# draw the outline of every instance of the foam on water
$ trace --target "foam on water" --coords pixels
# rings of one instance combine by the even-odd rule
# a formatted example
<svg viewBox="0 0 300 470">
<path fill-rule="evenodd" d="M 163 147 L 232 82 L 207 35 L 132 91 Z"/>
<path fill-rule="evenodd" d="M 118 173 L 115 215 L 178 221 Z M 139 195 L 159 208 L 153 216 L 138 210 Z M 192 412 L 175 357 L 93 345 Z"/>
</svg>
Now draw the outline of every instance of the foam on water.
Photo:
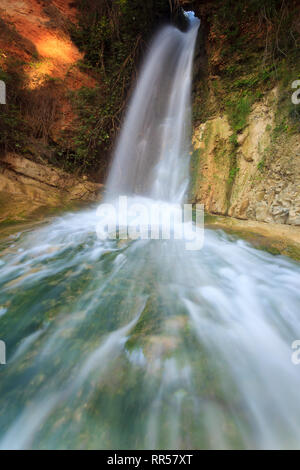
<svg viewBox="0 0 300 470">
<path fill-rule="evenodd" d="M 299 403 L 300 371 L 291 361 L 291 343 L 300 337 L 300 265 L 292 260 L 256 250 L 246 242 L 227 236 L 223 232 L 206 230 L 203 250 L 187 251 L 184 240 L 99 240 L 96 234 L 97 218 L 96 207 L 82 212 L 67 214 L 38 229 L 21 232 L 2 246 L 0 269 L 0 337 L 7 342 L 8 364 L 1 369 L 0 447 L 4 449 L 41 448 L 131 449 L 156 448 L 298 448 L 300 440 L 300 408 Z M 131 200 L 164 201 L 171 205 L 184 202 L 188 181 L 191 77 L 194 48 L 199 21 L 190 14 L 191 28 L 185 33 L 171 27 L 163 29 L 153 43 L 129 108 L 109 177 L 106 201 L 113 201 L 118 194 L 129 195 Z"/>
</svg>

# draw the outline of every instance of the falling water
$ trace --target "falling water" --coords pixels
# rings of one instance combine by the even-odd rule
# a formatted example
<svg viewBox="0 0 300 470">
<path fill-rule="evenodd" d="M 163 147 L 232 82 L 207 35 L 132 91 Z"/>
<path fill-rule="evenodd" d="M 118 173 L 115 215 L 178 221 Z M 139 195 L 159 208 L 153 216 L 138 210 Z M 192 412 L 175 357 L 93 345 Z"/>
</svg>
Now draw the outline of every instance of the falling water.
<svg viewBox="0 0 300 470">
<path fill-rule="evenodd" d="M 300 369 L 291 362 L 291 343 L 300 337 L 300 265 L 288 259 L 256 250 L 249 244 L 218 231 L 205 230 L 205 247 L 199 252 L 187 251 L 182 240 L 99 240 L 95 234 L 96 209 L 67 214 L 37 228 L 20 231 L 1 241 L 0 282 L 0 338 L 6 341 L 8 364 L 0 368 L 0 447 L 4 449 L 43 448 L 128 449 L 160 448 L 199 449 L 222 448 L 299 448 L 300 436 L 300 408 L 299 403 Z M 183 201 L 187 185 L 190 91 L 193 50 L 199 22 L 191 17 L 191 27 L 185 34 L 171 27 L 164 29 L 154 41 L 129 108 L 109 178 L 107 201 L 119 194 L 150 200 Z"/>
<path fill-rule="evenodd" d="M 185 34 L 172 26 L 164 28 L 156 38 L 151 48 L 131 102 L 128 114 L 119 141 L 107 185 L 108 194 L 146 195 L 152 198 L 175 202 L 181 202 L 188 185 L 188 163 L 190 132 L 190 113 L 191 77 L 194 49 L 200 21 L 190 13 L 190 28 Z"/>
</svg>

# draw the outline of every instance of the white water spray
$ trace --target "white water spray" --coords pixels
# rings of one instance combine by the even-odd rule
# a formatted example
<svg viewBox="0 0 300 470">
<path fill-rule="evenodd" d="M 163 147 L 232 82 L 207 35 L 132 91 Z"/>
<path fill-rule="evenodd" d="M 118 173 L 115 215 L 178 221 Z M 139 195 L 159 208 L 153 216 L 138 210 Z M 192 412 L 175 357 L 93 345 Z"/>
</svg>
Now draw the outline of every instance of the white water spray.
<svg viewBox="0 0 300 470">
<path fill-rule="evenodd" d="M 198 252 L 186 251 L 184 242 L 174 240 L 100 241 L 95 234 L 96 210 L 68 214 L 39 229 L 21 232 L 2 242 L 0 272 L 0 335 L 7 343 L 8 363 L 1 371 L 0 392 L 0 448 L 5 449 L 37 448 L 58 449 L 133 449 L 300 448 L 300 369 L 291 362 L 291 343 L 300 337 L 300 265 L 286 258 L 265 253 L 220 231 L 206 231 L 204 248 Z M 127 194 L 134 200 L 164 200 L 171 204 L 183 202 L 188 182 L 188 163 L 191 71 L 193 52 L 199 23 L 195 18 L 186 34 L 170 27 L 163 30 L 153 44 L 129 108 L 108 182 L 107 200 Z"/>
<path fill-rule="evenodd" d="M 191 76 L 195 43 L 200 21 L 190 14 L 190 26 L 188 31 L 184 33 L 173 27 L 166 27 L 158 35 L 152 45 L 130 104 L 129 110 L 118 143 L 115 156 L 107 184 L 107 192 L 109 199 L 112 195 L 127 194 L 146 195 L 150 198 L 181 203 L 188 187 L 191 107 Z"/>
</svg>

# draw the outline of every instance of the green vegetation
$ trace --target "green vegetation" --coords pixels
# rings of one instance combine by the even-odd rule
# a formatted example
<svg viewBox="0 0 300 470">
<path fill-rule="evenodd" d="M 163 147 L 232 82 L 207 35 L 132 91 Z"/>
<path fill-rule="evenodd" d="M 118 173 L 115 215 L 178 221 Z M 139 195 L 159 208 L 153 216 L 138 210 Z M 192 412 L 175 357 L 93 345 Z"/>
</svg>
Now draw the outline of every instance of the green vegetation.
<svg viewBox="0 0 300 470">
<path fill-rule="evenodd" d="M 231 144 L 232 144 L 234 148 L 237 148 L 238 147 L 237 134 L 235 131 L 230 137 L 229 140 Z"/>
<path fill-rule="evenodd" d="M 7 95 L 7 105 L 0 105 L 0 119 L 1 123 L 0 144 L 0 151 L 19 151 L 24 147 L 26 125 L 22 115 L 23 97 L 22 93 L 24 77 L 22 71 L 22 63 L 19 61 L 8 60 L 5 65 L 5 56 L 0 54 L 0 80 L 4 81 L 6 85 Z"/>
<path fill-rule="evenodd" d="M 4 54 L 0 55 L 0 80 L 4 81 L 6 85 L 6 105 L 0 105 L 0 119 L 1 123 L 0 144 L 0 152 L 15 152 L 32 157 L 37 157 L 34 147 L 39 145 L 42 153 L 46 154 L 51 152 L 49 144 L 52 137 L 52 129 L 57 117 L 58 108 L 57 99 L 61 93 L 62 84 L 46 78 L 40 86 L 34 89 L 28 89 L 26 81 L 26 76 L 24 70 L 25 63 L 23 61 L 9 57 Z"/>
<path fill-rule="evenodd" d="M 297 15 L 297 2 L 293 0 L 289 2 L 278 0 L 246 0 L 238 2 L 232 0 L 214 1 L 209 8 L 200 10 L 209 26 L 209 33 L 203 42 L 209 51 L 209 55 L 202 58 L 207 61 L 207 73 L 201 72 L 195 91 L 194 122 L 198 124 L 217 114 L 227 112 L 234 133 L 239 132 L 245 127 L 248 115 L 254 102 L 263 98 L 265 92 L 271 89 L 279 82 L 283 82 L 286 89 L 291 87 L 291 79 L 296 79 L 299 73 L 299 35 L 295 19 Z M 290 119 L 294 120 L 294 124 L 299 123 L 299 111 L 290 102 L 291 91 L 289 95 L 289 113 Z"/>
<path fill-rule="evenodd" d="M 189 195 L 189 199 L 193 199 L 195 192 L 195 188 L 198 176 L 198 171 L 200 160 L 201 150 L 200 148 L 198 149 L 194 149 L 191 156 L 190 163 L 190 174 Z"/>
<path fill-rule="evenodd" d="M 77 91 L 70 93 L 71 102 L 78 118 L 76 131 L 66 140 L 69 144 L 68 148 L 64 148 L 64 133 L 60 142 L 61 147 L 56 149 L 56 154 L 58 159 L 63 159 L 65 168 L 70 171 L 73 169 L 79 169 L 84 172 L 94 169 L 100 166 L 104 173 L 107 161 L 103 157 L 103 150 L 107 144 L 110 137 L 106 125 L 110 117 L 110 111 L 109 104 L 103 102 L 103 98 L 99 87 L 91 88 L 84 87 Z"/>
<path fill-rule="evenodd" d="M 229 174 L 228 182 L 231 184 L 233 183 L 236 176 L 239 171 L 239 168 L 235 166 L 231 168 Z"/>
<path fill-rule="evenodd" d="M 59 79 L 48 78 L 38 90 L 26 90 L 24 83 L 24 63 L 9 60 L 0 50 L 0 78 L 7 83 L 9 106 L 0 106 L 1 131 L 0 151 L 15 151 L 35 157 L 36 152 L 32 140 L 37 139 L 45 146 L 39 155 L 68 170 L 94 174 L 97 168 L 104 178 L 115 137 L 120 128 L 129 94 L 153 33 L 160 23 L 172 19 L 184 28 L 184 19 L 177 0 L 153 0 L 147 3 L 136 0 L 76 0 L 75 4 L 79 11 L 77 25 L 68 25 L 72 38 L 85 57 L 76 64 L 83 71 L 88 74 L 96 85 L 69 93 L 76 118 L 71 128 L 53 136 L 58 109 L 55 100 L 67 92 L 66 83 Z M 205 10 L 197 0 L 190 2 L 191 6 L 205 21 L 206 26 L 200 29 L 196 59 L 196 73 L 193 94 L 193 118 L 195 123 L 205 122 L 208 118 L 218 114 L 227 113 L 233 132 L 230 141 L 234 154 L 238 147 L 238 135 L 245 127 L 253 103 L 263 98 L 265 92 L 281 82 L 281 96 L 280 107 L 272 135 L 275 140 L 284 133 L 298 132 L 300 128 L 300 108 L 291 103 L 291 80 L 299 78 L 299 37 L 295 21 L 296 1 L 268 0 L 252 0 L 237 2 L 233 0 L 214 1 Z M 31 54 L 29 65 L 33 71 L 38 70 L 42 63 L 34 46 L 19 35 L 13 26 L 0 19 L 0 38 L 4 35 L 12 42 L 24 45 L 24 49 Z M 201 65 L 197 66 L 200 55 Z"/>
<path fill-rule="evenodd" d="M 277 154 L 276 146 L 290 135 L 300 131 L 300 105 L 294 105 L 291 101 L 292 90 L 291 83 L 299 77 L 300 55 L 300 42 L 299 33 L 295 19 L 298 11 L 298 2 L 292 0 L 288 2 L 281 0 L 251 0 L 245 1 L 224 0 L 212 2 L 206 8 L 199 6 L 199 11 L 208 26 L 199 43 L 199 53 L 201 57 L 201 69 L 196 77 L 194 96 L 193 120 L 196 126 L 212 118 L 226 114 L 232 130 L 225 154 L 216 147 L 213 155 L 219 160 L 225 155 L 229 169 L 227 181 L 227 199 L 230 200 L 233 185 L 239 171 L 237 152 L 239 148 L 239 136 L 247 125 L 250 112 L 254 103 L 263 99 L 269 91 L 275 88 L 274 97 L 275 123 L 266 129 L 270 134 L 272 144 L 265 149 L 257 166 L 258 171 L 257 178 L 261 180 L 270 162 Z M 193 178 L 193 166 L 191 172 Z M 196 0 L 194 4 L 197 9 Z"/>
<path fill-rule="evenodd" d="M 72 97 L 73 106 L 78 116 L 76 135 L 64 157 L 70 166 L 79 167 L 84 170 L 92 170 L 100 165 L 103 173 L 105 173 L 109 154 L 116 134 L 120 127 L 121 119 L 125 109 L 128 92 L 136 75 L 140 60 L 145 52 L 146 46 L 155 29 L 160 22 L 171 17 L 170 4 L 173 16 L 179 18 L 177 2 L 170 2 L 166 0 L 155 0 L 151 2 L 142 2 L 138 0 L 94 1 L 90 0 L 86 1 L 81 0 L 77 2 L 80 13 L 78 26 L 72 27 L 71 34 L 74 41 L 85 54 L 84 59 L 79 65 L 94 78 L 100 85 L 93 89 L 84 88 L 74 93 Z"/>
<path fill-rule="evenodd" d="M 235 133 L 243 130 L 247 123 L 247 118 L 250 113 L 251 109 L 251 100 L 248 96 L 242 97 L 237 98 L 233 100 L 228 100 L 226 103 L 226 110 L 228 115 L 229 121 Z M 236 140 L 236 133 L 231 139 L 236 146 Z"/>
<path fill-rule="evenodd" d="M 265 161 L 263 158 L 262 161 L 261 159 L 257 165 L 258 170 L 262 172 L 264 169 L 265 165 Z"/>
<path fill-rule="evenodd" d="M 0 51 L 0 79 L 6 82 L 8 93 L 8 105 L 0 107 L 1 130 L 0 143 L 0 151 L 16 151 L 34 158 L 43 158 L 70 171 L 89 173 L 98 177 L 105 174 L 111 149 L 116 135 L 120 128 L 128 97 L 128 93 L 133 84 L 150 39 L 160 23 L 168 21 L 172 18 L 183 27 L 185 21 L 177 0 L 154 0 L 150 2 L 141 2 L 137 0 L 78 0 L 73 2 L 78 10 L 78 23 L 65 22 L 64 29 L 69 31 L 74 42 L 84 54 L 84 58 L 76 64 L 79 69 L 90 76 L 95 85 L 70 92 L 68 82 L 61 79 L 44 76 L 40 86 L 29 90 L 24 71 L 25 64 L 35 73 L 43 64 L 33 44 L 19 35 L 13 25 L 0 19 L 0 39 L 9 40 L 18 47 L 22 46 L 30 58 L 27 63 L 12 61 L 4 52 Z M 55 127 L 60 109 L 61 103 L 65 102 L 68 94 L 74 110 L 75 121 L 61 132 Z M 53 21 L 63 21 L 59 16 L 59 11 L 52 5 L 44 5 Z"/>
</svg>

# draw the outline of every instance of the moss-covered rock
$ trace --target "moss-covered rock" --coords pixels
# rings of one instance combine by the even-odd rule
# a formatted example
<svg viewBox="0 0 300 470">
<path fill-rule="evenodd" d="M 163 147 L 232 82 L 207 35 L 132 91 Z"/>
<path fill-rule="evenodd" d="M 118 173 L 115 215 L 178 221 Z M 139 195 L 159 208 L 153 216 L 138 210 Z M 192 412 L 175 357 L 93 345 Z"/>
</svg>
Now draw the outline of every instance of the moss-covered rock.
<svg viewBox="0 0 300 470">
<path fill-rule="evenodd" d="M 189 5 L 202 17 L 203 40 L 198 55 L 203 56 L 202 71 L 195 75 L 194 98 L 194 146 L 200 140 L 201 154 L 197 165 L 192 160 L 192 201 L 204 203 L 208 212 L 267 222 L 296 225 L 300 225 L 300 174 L 299 149 L 300 113 L 297 105 L 292 103 L 292 83 L 299 77 L 300 57 L 300 30 L 296 18 L 300 11 L 298 2 L 292 1 L 288 3 L 273 0 L 232 2 L 228 0 L 222 2 L 212 1 L 207 4 L 196 0 Z M 225 121 L 229 124 L 225 136 L 217 132 L 216 123 Z M 208 147 L 204 142 L 207 128 L 214 130 Z"/>
</svg>

